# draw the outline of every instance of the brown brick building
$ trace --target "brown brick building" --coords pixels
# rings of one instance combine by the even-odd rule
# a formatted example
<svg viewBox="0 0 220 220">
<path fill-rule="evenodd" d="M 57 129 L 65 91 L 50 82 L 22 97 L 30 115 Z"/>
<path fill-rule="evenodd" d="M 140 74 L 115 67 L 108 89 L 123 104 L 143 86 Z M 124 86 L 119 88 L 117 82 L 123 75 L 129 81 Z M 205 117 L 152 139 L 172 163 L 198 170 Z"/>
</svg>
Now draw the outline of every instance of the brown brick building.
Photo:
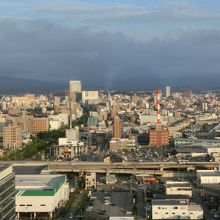
<svg viewBox="0 0 220 220">
<path fill-rule="evenodd" d="M 113 138 L 121 138 L 122 136 L 123 129 L 122 124 L 122 123 L 121 119 L 117 116 L 115 117 L 114 118 L 113 133 Z"/>
<path fill-rule="evenodd" d="M 13 149 L 22 147 L 22 133 L 21 135 L 22 130 L 21 127 L 17 126 L 14 126 L 10 125 L 3 128 L 3 148 L 6 149 Z"/>
<path fill-rule="evenodd" d="M 49 123 L 48 118 L 32 118 L 30 121 L 30 133 L 33 135 L 35 135 L 39 133 L 39 132 L 48 131 L 49 129 Z"/>
<path fill-rule="evenodd" d="M 157 129 L 151 129 L 149 132 L 149 146 L 157 146 L 155 147 L 165 146 L 169 145 L 169 133 L 168 129 L 163 128 L 159 128 Z"/>
</svg>

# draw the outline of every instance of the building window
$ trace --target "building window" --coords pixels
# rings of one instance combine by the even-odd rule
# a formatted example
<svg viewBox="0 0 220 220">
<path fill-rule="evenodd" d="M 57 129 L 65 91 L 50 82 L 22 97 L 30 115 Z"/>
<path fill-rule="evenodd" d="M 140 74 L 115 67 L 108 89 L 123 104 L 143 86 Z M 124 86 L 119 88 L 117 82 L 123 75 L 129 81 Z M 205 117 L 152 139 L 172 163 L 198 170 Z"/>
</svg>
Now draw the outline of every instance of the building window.
<svg viewBox="0 0 220 220">
<path fill-rule="evenodd" d="M 47 206 L 45 204 L 41 204 L 40 206 Z"/>
<path fill-rule="evenodd" d="M 27 204 L 27 206 L 33 206 L 31 204 Z"/>
</svg>

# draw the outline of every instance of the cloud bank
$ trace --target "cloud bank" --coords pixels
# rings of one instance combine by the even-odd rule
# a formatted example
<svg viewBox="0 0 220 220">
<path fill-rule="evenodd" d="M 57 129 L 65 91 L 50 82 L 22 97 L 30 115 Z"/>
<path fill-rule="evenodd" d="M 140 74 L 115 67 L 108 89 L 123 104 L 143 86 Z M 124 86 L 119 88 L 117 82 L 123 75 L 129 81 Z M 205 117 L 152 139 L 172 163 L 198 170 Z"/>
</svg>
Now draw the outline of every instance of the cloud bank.
<svg viewBox="0 0 220 220">
<path fill-rule="evenodd" d="M 146 42 L 142 42 L 136 41 L 119 32 L 111 32 L 91 27 L 79 28 L 74 29 L 55 24 L 46 20 L 20 20 L 2 19 L 0 22 L 0 81 L 2 76 L 6 76 L 27 79 L 32 79 L 63 84 L 70 79 L 78 79 L 82 80 L 85 87 L 89 89 L 107 89 L 130 90 L 147 90 L 170 84 L 175 87 L 180 88 L 186 88 L 205 89 L 218 87 L 220 79 L 220 29 L 210 28 L 184 27 L 179 34 L 168 36 L 162 40 L 156 39 Z"/>
</svg>

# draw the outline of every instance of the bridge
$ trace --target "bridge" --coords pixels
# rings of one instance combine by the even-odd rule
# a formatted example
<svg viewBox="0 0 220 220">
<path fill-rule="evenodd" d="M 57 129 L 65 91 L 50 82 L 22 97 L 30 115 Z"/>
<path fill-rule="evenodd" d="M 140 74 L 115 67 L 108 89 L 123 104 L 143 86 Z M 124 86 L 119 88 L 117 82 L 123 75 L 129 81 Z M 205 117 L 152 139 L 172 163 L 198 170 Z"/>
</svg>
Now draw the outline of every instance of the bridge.
<svg viewBox="0 0 220 220">
<path fill-rule="evenodd" d="M 219 169 L 219 163 L 215 162 L 189 162 L 182 164 L 175 162 L 127 162 L 115 163 L 93 162 L 71 161 L 1 161 L 0 163 L 9 163 L 15 166 L 30 166 L 47 165 L 49 171 L 61 173 L 84 173 L 88 172 L 103 173 L 128 174 L 149 174 L 160 175 L 166 177 L 183 176 L 187 175 L 188 176 L 193 173 L 197 170 L 206 169 Z"/>
</svg>

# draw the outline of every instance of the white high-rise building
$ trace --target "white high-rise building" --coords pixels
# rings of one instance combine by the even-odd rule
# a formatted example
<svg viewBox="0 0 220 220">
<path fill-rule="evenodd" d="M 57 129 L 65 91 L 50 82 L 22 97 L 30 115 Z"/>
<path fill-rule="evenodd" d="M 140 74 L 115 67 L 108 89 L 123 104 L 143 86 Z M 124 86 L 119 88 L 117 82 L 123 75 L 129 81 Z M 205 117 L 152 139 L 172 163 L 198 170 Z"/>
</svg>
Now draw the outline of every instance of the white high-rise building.
<svg viewBox="0 0 220 220">
<path fill-rule="evenodd" d="M 170 97 L 171 95 L 171 90 L 170 86 L 166 86 L 166 97 Z"/>
<path fill-rule="evenodd" d="M 74 81 L 70 80 L 69 85 L 69 95 L 71 99 L 71 101 L 76 102 L 78 102 L 82 100 L 82 86 L 81 81 Z"/>
<path fill-rule="evenodd" d="M 81 81 L 76 81 L 70 80 L 69 83 L 70 96 L 71 96 L 75 93 L 81 93 L 82 91 L 82 86 Z"/>
</svg>

